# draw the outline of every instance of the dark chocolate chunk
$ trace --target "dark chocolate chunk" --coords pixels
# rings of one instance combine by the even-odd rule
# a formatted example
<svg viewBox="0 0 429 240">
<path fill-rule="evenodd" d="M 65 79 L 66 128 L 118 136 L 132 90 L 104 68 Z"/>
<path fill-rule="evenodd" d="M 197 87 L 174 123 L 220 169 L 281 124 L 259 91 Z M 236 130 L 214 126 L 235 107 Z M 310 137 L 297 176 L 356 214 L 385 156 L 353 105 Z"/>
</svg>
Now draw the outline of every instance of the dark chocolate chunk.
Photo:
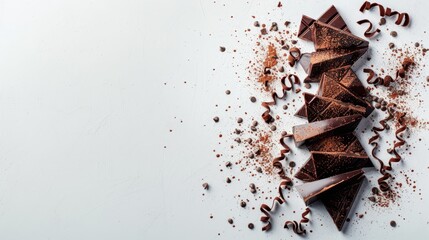
<svg viewBox="0 0 429 240">
<path fill-rule="evenodd" d="M 300 145 L 306 141 L 310 141 L 324 137 L 331 136 L 336 133 L 352 132 L 355 129 L 362 117 L 361 115 L 356 114 L 356 115 L 337 117 L 339 118 L 332 118 L 321 121 L 314 122 L 306 124 L 294 126 L 293 129 L 293 137 L 295 141 L 296 145 Z"/>
<path fill-rule="evenodd" d="M 330 196 L 330 192 L 335 191 L 342 188 L 342 187 L 363 177 L 364 171 L 361 169 L 356 170 L 344 173 L 327 178 L 311 182 L 305 183 L 296 187 L 298 192 L 303 199 L 306 205 L 308 205 L 316 201 L 321 198 Z"/>
<path fill-rule="evenodd" d="M 328 212 L 331 216 L 333 220 L 339 231 L 341 231 L 347 218 L 352 207 L 355 199 L 359 192 L 359 190 L 364 180 L 364 177 L 356 180 L 353 180 L 344 186 L 334 190 L 327 195 L 322 197 L 321 200 Z"/>
<path fill-rule="evenodd" d="M 351 68 L 351 66 L 344 66 L 344 67 L 333 69 L 326 72 L 323 74 L 330 77 L 352 92 L 358 96 L 362 97 L 366 97 L 368 95 L 368 91 Z"/>
<path fill-rule="evenodd" d="M 295 177 L 301 180 L 306 181 L 313 181 L 329 177 L 335 175 L 358 169 L 368 167 L 374 167 L 368 156 L 363 156 L 350 153 L 336 152 L 311 152 L 311 155 L 308 161 L 301 168 L 295 175 Z"/>
<path fill-rule="evenodd" d="M 339 14 L 337 10 L 334 6 L 331 6 L 318 20 L 334 27 L 345 31 L 350 32 L 346 24 L 342 18 Z M 303 15 L 299 29 L 298 36 L 299 38 L 307 40 L 312 41 L 312 37 L 310 29 L 311 25 L 315 22 L 315 20 L 307 16 Z"/>
<path fill-rule="evenodd" d="M 371 104 L 360 97 L 356 95 L 340 84 L 332 78 L 326 75 L 324 75 L 318 91 L 318 95 L 339 100 L 348 103 L 364 107 L 366 110 L 365 116 L 368 116 L 374 109 Z"/>
<path fill-rule="evenodd" d="M 301 58 L 300 63 L 303 68 L 308 74 L 304 82 L 318 82 L 322 79 L 322 74 L 327 71 L 332 69 L 354 64 L 362 55 L 364 55 L 368 48 L 360 48 L 358 49 L 333 49 L 314 52 L 310 54 L 303 54 Z"/>
<path fill-rule="evenodd" d="M 305 103 L 307 114 L 307 118 L 309 122 L 319 121 L 324 120 L 329 118 L 333 118 L 343 116 L 347 116 L 355 114 L 359 114 L 364 115 L 366 111 L 366 109 L 362 107 L 353 105 L 351 104 L 342 102 L 331 98 L 327 98 L 313 95 L 305 92 Z"/>
<path fill-rule="evenodd" d="M 352 153 L 363 156 L 366 156 L 366 153 L 360 142 L 352 132 L 351 132 L 330 136 L 325 138 L 307 142 L 306 145 L 309 151 L 332 152 L 341 152 Z"/>
<path fill-rule="evenodd" d="M 367 48 L 369 44 L 369 42 L 350 33 L 331 26 L 326 24 L 319 21 L 315 21 L 311 27 L 312 36 L 314 44 L 316 51 L 333 49 L 337 49 L 341 48 L 344 49 Z"/>
</svg>

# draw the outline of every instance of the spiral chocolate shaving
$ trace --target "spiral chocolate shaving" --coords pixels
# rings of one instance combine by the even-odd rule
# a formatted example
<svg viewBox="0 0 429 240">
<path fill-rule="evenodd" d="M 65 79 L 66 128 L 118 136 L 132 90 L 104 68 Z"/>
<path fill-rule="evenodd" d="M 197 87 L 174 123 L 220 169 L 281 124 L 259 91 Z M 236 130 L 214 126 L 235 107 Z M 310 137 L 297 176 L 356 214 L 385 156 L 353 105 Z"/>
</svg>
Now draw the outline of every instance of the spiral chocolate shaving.
<svg viewBox="0 0 429 240">
<path fill-rule="evenodd" d="M 290 66 L 293 67 L 297 61 L 299 61 L 301 57 L 301 53 L 299 49 L 296 47 L 294 47 L 289 50 L 288 61 Z"/>
<path fill-rule="evenodd" d="M 302 213 L 301 217 L 302 215 L 302 219 L 300 220 L 300 224 L 303 223 L 308 223 L 310 221 L 307 217 L 307 215 L 311 213 L 311 210 L 309 208 L 305 208 L 307 209 Z"/>
<path fill-rule="evenodd" d="M 388 169 L 389 171 L 393 169 L 392 167 L 392 163 L 397 163 L 401 161 L 402 159 L 402 157 L 397 153 L 397 149 L 404 145 L 405 145 L 406 142 L 405 141 L 401 136 L 402 133 L 406 131 L 407 127 L 405 123 L 405 122 L 404 118 L 406 114 L 404 113 L 400 113 L 400 115 L 398 119 L 399 124 L 400 122 L 400 126 L 395 132 L 395 136 L 398 141 L 394 143 L 392 149 L 389 149 L 388 152 L 395 155 L 395 156 L 389 159 L 388 165 Z"/>
<path fill-rule="evenodd" d="M 363 69 L 364 72 L 369 74 L 367 78 L 367 83 L 369 84 L 378 85 L 382 85 L 386 87 L 390 86 L 391 82 L 395 82 L 398 78 L 404 78 L 406 73 L 410 68 L 411 66 L 415 64 L 414 60 L 411 58 L 406 57 L 401 64 L 401 68 L 396 71 L 395 78 L 391 77 L 390 75 L 386 75 L 384 78 L 377 76 L 373 70 L 368 68 Z"/>
<path fill-rule="evenodd" d="M 272 93 L 272 101 L 270 102 L 262 102 L 262 106 L 267 109 L 262 115 L 263 120 L 267 123 L 270 123 L 274 121 L 274 119 L 271 115 L 270 113 L 271 111 L 270 106 L 276 105 L 277 99 L 283 99 L 287 96 L 287 92 L 292 90 L 294 85 L 295 84 L 299 85 L 300 84 L 300 80 L 298 76 L 294 74 L 291 74 L 286 76 L 282 77 L 281 82 L 282 90 L 282 95 L 280 96 L 275 92 Z M 286 80 L 288 80 L 290 84 L 290 86 L 286 86 Z"/>
<path fill-rule="evenodd" d="M 367 1 L 366 0 L 360 8 L 360 11 L 363 12 L 366 10 L 370 10 L 374 7 L 378 7 L 379 11 L 379 15 L 382 17 L 387 16 L 395 16 L 398 18 L 395 22 L 396 25 L 401 25 L 405 27 L 409 25 L 410 23 L 410 18 L 408 14 L 406 13 L 400 13 L 396 11 L 395 11 L 388 7 L 386 8 L 380 4 L 376 3 L 371 3 Z"/>
<path fill-rule="evenodd" d="M 281 161 L 286 158 L 286 154 L 290 152 L 290 147 L 283 141 L 286 136 L 280 138 L 280 144 L 282 145 L 283 149 L 280 150 L 280 152 L 279 157 L 274 158 L 272 166 L 279 170 L 278 171 L 277 174 L 279 175 L 281 179 L 288 179 L 288 177 L 287 177 L 282 164 Z"/>
<path fill-rule="evenodd" d="M 368 19 L 364 19 L 357 22 L 360 26 L 361 25 L 365 23 L 369 23 L 369 25 L 365 32 L 364 31 L 364 36 L 368 38 L 370 38 L 374 36 L 380 32 L 380 28 L 379 30 L 378 28 L 373 31 L 372 32 L 373 25 Z"/>
<path fill-rule="evenodd" d="M 291 227 L 294 233 L 299 234 L 297 235 L 301 235 L 306 234 L 306 230 L 304 229 L 303 228 L 301 224 L 296 221 L 286 221 L 284 225 L 284 228 L 289 229 L 289 227 Z"/>
<path fill-rule="evenodd" d="M 270 208 L 269 206 L 265 204 L 261 204 L 260 209 L 260 210 L 264 215 L 265 216 L 261 216 L 260 221 L 267 224 L 262 227 L 262 231 L 268 231 L 271 229 L 272 225 L 270 220 L 271 218 L 271 211 L 273 211 L 278 203 L 278 205 L 281 205 L 286 202 L 282 190 L 292 183 L 292 180 L 287 177 L 283 180 L 282 180 L 278 188 L 278 196 L 273 199 L 272 205 Z"/>
</svg>

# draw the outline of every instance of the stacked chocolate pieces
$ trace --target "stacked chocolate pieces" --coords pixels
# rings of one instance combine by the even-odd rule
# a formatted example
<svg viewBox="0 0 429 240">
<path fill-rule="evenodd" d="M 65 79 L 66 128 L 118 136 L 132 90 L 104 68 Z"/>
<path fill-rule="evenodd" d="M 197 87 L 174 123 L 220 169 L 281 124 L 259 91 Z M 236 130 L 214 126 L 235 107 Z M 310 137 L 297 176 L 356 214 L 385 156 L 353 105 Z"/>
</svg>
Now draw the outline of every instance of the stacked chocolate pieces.
<svg viewBox="0 0 429 240">
<path fill-rule="evenodd" d="M 312 155 L 294 176 L 299 179 L 308 182 L 296 187 L 307 205 L 320 199 L 335 222 L 338 229 L 342 229 L 364 179 L 364 168 L 374 167 L 365 151 L 353 132 L 362 118 L 367 116 L 373 111 L 373 107 L 365 99 L 367 91 L 350 67 L 368 50 L 368 42 L 350 33 L 346 25 L 333 5 L 319 20 L 314 20 L 306 16 L 302 19 L 299 36 L 304 39 L 313 41 L 316 51 L 310 54 L 306 54 L 300 63 L 308 74 L 306 81 L 321 83 L 316 95 L 304 93 L 305 105 L 297 112 L 297 116 L 307 118 L 309 123 L 293 127 L 293 137 L 297 145 L 306 145 Z"/>
</svg>

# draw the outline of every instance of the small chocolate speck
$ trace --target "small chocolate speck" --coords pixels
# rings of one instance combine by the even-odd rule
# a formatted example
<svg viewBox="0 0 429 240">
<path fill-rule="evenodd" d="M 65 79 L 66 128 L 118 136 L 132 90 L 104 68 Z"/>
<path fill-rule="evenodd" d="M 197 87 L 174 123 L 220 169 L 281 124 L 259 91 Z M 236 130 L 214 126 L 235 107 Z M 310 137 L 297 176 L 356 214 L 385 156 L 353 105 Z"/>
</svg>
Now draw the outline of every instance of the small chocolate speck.
<svg viewBox="0 0 429 240">
<path fill-rule="evenodd" d="M 379 22 L 379 25 L 383 25 L 386 24 L 386 19 L 385 18 L 381 18 Z"/>
<path fill-rule="evenodd" d="M 226 167 L 231 167 L 232 165 L 233 164 L 229 161 L 228 160 L 225 164 Z"/>
<path fill-rule="evenodd" d="M 237 120 L 237 123 L 242 123 L 243 121 L 243 120 L 240 116 Z"/>
<path fill-rule="evenodd" d="M 249 223 L 248 226 L 248 228 L 252 230 L 253 228 L 254 230 L 254 224 L 253 223 Z"/>
<path fill-rule="evenodd" d="M 277 131 L 275 130 L 277 129 L 275 125 L 273 125 L 269 128 L 273 131 Z"/>
<path fill-rule="evenodd" d="M 257 167 L 256 170 L 258 173 L 262 173 L 262 168 L 261 167 Z"/>
<path fill-rule="evenodd" d="M 226 90 L 225 92 L 228 96 L 231 92 L 230 90 Z"/>
<path fill-rule="evenodd" d="M 221 52 L 225 52 L 226 50 L 226 48 L 222 46 L 221 45 L 219 49 Z"/>
<path fill-rule="evenodd" d="M 258 122 L 256 120 L 252 122 L 252 126 L 256 127 L 258 124 Z"/>
<path fill-rule="evenodd" d="M 213 118 L 214 123 L 215 122 L 219 122 L 219 116 L 218 118 L 217 116 Z"/>
<path fill-rule="evenodd" d="M 253 153 L 249 153 L 248 157 L 252 159 L 254 158 L 254 154 Z"/>
<path fill-rule="evenodd" d="M 255 188 L 255 184 L 254 183 L 250 183 L 249 186 L 252 190 L 253 189 Z"/>
<path fill-rule="evenodd" d="M 396 222 L 392 220 L 391 222 L 390 220 L 390 226 L 392 227 L 396 227 Z"/>
<path fill-rule="evenodd" d="M 305 83 L 304 87 L 307 89 L 310 89 L 311 88 L 311 84 L 309 83 Z"/>
<path fill-rule="evenodd" d="M 389 34 L 393 37 L 397 37 L 397 35 L 398 35 L 396 31 L 393 31 Z"/>
<path fill-rule="evenodd" d="M 256 188 L 251 188 L 250 191 L 253 195 L 254 194 L 256 193 Z"/>
<path fill-rule="evenodd" d="M 246 203 L 246 202 L 242 200 L 240 203 L 240 206 L 243 208 L 245 208 L 247 204 Z"/>
<path fill-rule="evenodd" d="M 292 160 L 289 164 L 289 168 L 290 167 L 292 168 L 296 166 L 296 163 L 293 161 Z"/>
<path fill-rule="evenodd" d="M 233 219 L 229 218 L 228 221 L 229 224 L 233 224 Z"/>
<path fill-rule="evenodd" d="M 418 43 L 417 41 L 415 44 L 415 47 L 419 47 L 420 45 L 419 41 Z"/>
<path fill-rule="evenodd" d="M 251 95 L 250 100 L 252 103 L 256 102 L 256 97 L 252 96 Z"/>
<path fill-rule="evenodd" d="M 288 106 L 287 105 L 283 105 L 283 109 L 286 110 L 288 109 Z"/>
<path fill-rule="evenodd" d="M 388 44 L 390 49 L 393 49 L 395 46 L 395 44 L 391 42 L 391 43 Z"/>
<path fill-rule="evenodd" d="M 377 109 L 380 109 L 381 105 L 380 103 L 377 103 L 373 106 Z"/>
<path fill-rule="evenodd" d="M 262 28 L 261 30 L 261 34 L 264 35 L 268 34 L 267 30 L 265 29 L 267 28 Z"/>
<path fill-rule="evenodd" d="M 288 27 L 291 22 L 289 21 L 285 21 L 284 25 L 287 27 L 287 25 Z"/>
<path fill-rule="evenodd" d="M 297 40 L 292 40 L 291 42 L 292 44 L 296 44 L 297 42 Z"/>
<path fill-rule="evenodd" d="M 205 190 L 208 190 L 209 188 L 209 184 L 207 183 L 203 183 L 202 185 Z"/>
<path fill-rule="evenodd" d="M 226 180 L 227 183 L 231 183 L 231 180 L 228 176 Z"/>
<path fill-rule="evenodd" d="M 426 79 L 427 82 L 429 82 L 429 76 L 427 76 Z"/>
<path fill-rule="evenodd" d="M 260 27 L 260 25 L 258 21 L 255 21 L 254 24 L 255 27 Z"/>
<path fill-rule="evenodd" d="M 255 126 L 251 126 L 250 130 L 251 129 L 253 131 L 257 131 L 257 128 Z"/>
</svg>

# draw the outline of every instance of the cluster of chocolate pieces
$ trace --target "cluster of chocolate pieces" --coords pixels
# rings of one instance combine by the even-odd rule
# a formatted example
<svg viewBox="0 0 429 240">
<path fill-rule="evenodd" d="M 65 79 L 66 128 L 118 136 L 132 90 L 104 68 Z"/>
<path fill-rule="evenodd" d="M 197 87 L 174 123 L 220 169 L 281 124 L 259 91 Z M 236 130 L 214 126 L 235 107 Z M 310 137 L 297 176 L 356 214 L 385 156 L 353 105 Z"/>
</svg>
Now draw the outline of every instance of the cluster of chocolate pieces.
<svg viewBox="0 0 429 240">
<path fill-rule="evenodd" d="M 365 151 L 353 132 L 362 118 L 368 116 L 374 109 L 366 99 L 367 93 L 366 89 L 350 67 L 368 50 L 368 41 L 351 34 L 346 25 L 333 5 L 319 20 L 315 20 L 303 15 L 298 37 L 314 42 L 315 52 L 303 55 L 300 62 L 308 76 L 305 81 L 310 82 L 320 82 L 320 86 L 316 95 L 304 93 L 305 105 L 297 112 L 296 116 L 307 118 L 309 123 L 293 127 L 293 137 L 297 145 L 304 145 L 312 152 L 309 159 L 300 169 L 294 177 L 307 182 L 296 187 L 307 205 L 317 200 L 321 200 L 340 231 L 343 227 L 364 179 L 364 168 L 374 167 Z"/>
</svg>

